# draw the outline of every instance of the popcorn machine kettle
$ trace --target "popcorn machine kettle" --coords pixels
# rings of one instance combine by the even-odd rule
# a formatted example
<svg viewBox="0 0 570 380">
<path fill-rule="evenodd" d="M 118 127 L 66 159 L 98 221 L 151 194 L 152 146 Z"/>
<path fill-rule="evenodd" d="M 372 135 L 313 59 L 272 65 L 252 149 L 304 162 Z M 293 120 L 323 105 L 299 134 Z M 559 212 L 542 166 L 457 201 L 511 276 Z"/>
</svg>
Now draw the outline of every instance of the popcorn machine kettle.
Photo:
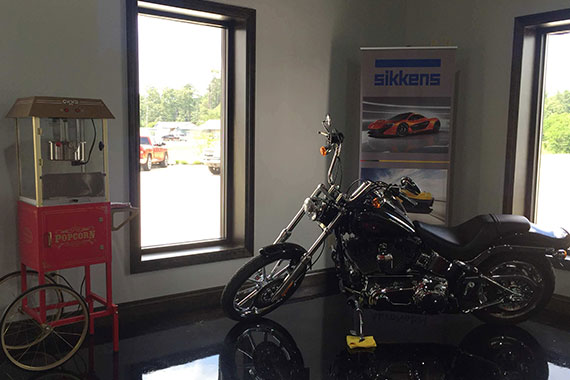
<svg viewBox="0 0 570 380">
<path fill-rule="evenodd" d="M 109 316 L 113 318 L 113 350 L 118 351 L 118 309 L 112 301 L 111 252 L 111 233 L 114 229 L 112 215 L 114 211 L 130 211 L 129 220 L 136 216 L 136 210 L 128 204 L 110 204 L 109 194 L 107 120 L 115 118 L 100 99 L 38 97 L 18 99 L 6 116 L 16 120 L 19 185 L 18 218 L 18 236 L 21 267 L 19 273 L 9 274 L 19 276 L 21 293 L 7 308 L 0 322 L 0 338 L 3 351 L 14 364 L 28 370 L 47 370 L 58 366 L 73 356 L 82 344 L 88 331 L 94 333 L 94 318 Z M 83 295 L 66 285 L 57 283 L 53 274 L 60 270 L 83 266 L 85 290 Z M 91 265 L 105 264 L 106 292 L 104 297 L 94 293 L 91 288 Z M 35 327 L 28 336 L 18 332 L 26 325 Z M 32 276 L 38 286 L 30 287 Z M 95 309 L 95 302 L 103 307 Z"/>
</svg>

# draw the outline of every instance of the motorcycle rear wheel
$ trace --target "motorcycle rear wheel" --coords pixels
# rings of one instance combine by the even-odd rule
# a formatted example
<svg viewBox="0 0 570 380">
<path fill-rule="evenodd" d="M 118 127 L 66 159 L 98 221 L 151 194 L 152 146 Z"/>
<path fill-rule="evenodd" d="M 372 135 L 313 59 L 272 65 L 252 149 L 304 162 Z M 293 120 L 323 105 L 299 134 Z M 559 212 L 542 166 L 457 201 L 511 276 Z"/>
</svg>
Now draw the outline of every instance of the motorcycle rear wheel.
<svg viewBox="0 0 570 380">
<path fill-rule="evenodd" d="M 555 275 L 551 264 L 546 258 L 540 255 L 515 253 L 511 254 L 499 254 L 488 259 L 479 266 L 481 273 L 490 277 L 504 275 L 515 275 L 529 278 L 533 282 L 517 280 L 505 281 L 495 277 L 497 281 L 507 288 L 520 292 L 524 299 L 517 302 L 504 302 L 498 305 L 474 312 L 475 316 L 485 322 L 495 324 L 515 324 L 527 320 L 545 307 L 548 303 L 553 293 L 555 284 Z M 488 285 L 486 289 L 491 289 L 492 285 Z M 485 294 L 485 286 L 481 291 Z"/>
<path fill-rule="evenodd" d="M 293 271 L 299 261 L 298 255 L 286 252 L 281 254 L 270 256 L 259 255 L 253 258 L 235 273 L 224 289 L 221 299 L 222 308 L 228 317 L 237 321 L 254 320 L 267 314 L 285 302 L 297 289 L 304 278 L 304 274 L 296 281 L 286 293 L 275 301 L 271 301 L 273 295 L 283 282 L 284 278 Z"/>
</svg>

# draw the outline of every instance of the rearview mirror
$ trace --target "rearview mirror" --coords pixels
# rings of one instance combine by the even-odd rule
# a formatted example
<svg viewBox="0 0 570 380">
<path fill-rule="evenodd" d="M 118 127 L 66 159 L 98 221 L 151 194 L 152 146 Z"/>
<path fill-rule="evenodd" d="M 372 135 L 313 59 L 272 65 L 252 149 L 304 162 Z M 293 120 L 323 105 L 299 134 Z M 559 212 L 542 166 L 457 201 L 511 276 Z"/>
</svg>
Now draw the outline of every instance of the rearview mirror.
<svg viewBox="0 0 570 380">
<path fill-rule="evenodd" d="M 421 193 L 421 191 L 414 181 L 409 177 L 405 176 L 400 179 L 400 181 L 401 187 L 415 195 L 417 195 Z"/>
<path fill-rule="evenodd" d="M 330 115 L 331 114 L 327 114 L 325 117 L 325 121 L 324 119 L 323 124 L 324 128 L 328 131 L 330 131 L 330 129 L 332 122 Z"/>
</svg>

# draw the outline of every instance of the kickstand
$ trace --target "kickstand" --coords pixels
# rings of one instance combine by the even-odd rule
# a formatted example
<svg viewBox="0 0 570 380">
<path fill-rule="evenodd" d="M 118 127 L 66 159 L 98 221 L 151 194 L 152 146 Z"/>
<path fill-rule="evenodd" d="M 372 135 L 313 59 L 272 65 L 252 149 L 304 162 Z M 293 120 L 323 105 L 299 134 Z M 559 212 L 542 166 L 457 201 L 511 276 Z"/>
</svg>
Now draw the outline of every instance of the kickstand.
<svg viewBox="0 0 570 380">
<path fill-rule="evenodd" d="M 376 347 L 376 343 L 373 336 L 364 336 L 363 331 L 364 322 L 363 313 L 359 302 L 355 298 L 351 297 L 347 302 L 355 309 L 353 318 L 355 329 L 350 331 L 351 336 L 347 336 L 347 344 L 350 349 L 371 348 Z"/>
<path fill-rule="evenodd" d="M 355 298 L 351 297 L 347 302 L 355 309 L 353 319 L 355 329 L 350 331 L 351 336 L 356 336 L 360 338 L 360 341 L 364 341 L 363 328 L 364 323 L 363 318 L 363 313 L 359 302 Z"/>
</svg>

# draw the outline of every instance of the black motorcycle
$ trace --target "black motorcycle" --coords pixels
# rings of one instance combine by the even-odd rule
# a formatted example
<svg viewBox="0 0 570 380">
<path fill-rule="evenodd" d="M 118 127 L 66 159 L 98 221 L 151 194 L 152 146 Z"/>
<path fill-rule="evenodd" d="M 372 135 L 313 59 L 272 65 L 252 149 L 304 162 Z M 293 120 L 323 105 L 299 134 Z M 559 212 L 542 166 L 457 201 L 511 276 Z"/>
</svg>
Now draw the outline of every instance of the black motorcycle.
<svg viewBox="0 0 570 380">
<path fill-rule="evenodd" d="M 302 207 L 272 245 L 262 248 L 259 254 L 238 270 L 224 289 L 221 300 L 224 311 L 233 320 L 249 320 L 265 315 L 286 301 L 300 285 L 305 275 L 314 263 L 313 257 L 328 236 L 334 234 L 336 242 L 331 252 L 339 280 L 341 291 L 347 294 L 358 315 L 357 335 L 362 336 L 362 308 L 392 309 L 420 313 L 473 313 L 483 321 L 491 323 L 513 324 L 527 319 L 547 304 L 554 290 L 555 278 L 551 262 L 562 263 L 566 261 L 567 249 L 570 245 L 570 236 L 565 230 L 543 231 L 522 216 L 510 215 L 479 215 L 455 227 L 438 226 L 409 220 L 405 207 L 414 207 L 417 203 L 405 194 L 419 194 L 420 190 L 410 177 L 403 177 L 398 185 L 359 179 L 344 192 L 335 183 L 335 169 L 342 147 L 343 135 L 332 128 L 328 114 L 320 132 L 328 142 L 321 149 L 322 155 L 333 154 L 328 173 L 328 185 L 320 184 L 304 202 Z M 323 231 L 308 250 L 296 244 L 287 241 L 304 214 L 317 223 Z"/>
</svg>

